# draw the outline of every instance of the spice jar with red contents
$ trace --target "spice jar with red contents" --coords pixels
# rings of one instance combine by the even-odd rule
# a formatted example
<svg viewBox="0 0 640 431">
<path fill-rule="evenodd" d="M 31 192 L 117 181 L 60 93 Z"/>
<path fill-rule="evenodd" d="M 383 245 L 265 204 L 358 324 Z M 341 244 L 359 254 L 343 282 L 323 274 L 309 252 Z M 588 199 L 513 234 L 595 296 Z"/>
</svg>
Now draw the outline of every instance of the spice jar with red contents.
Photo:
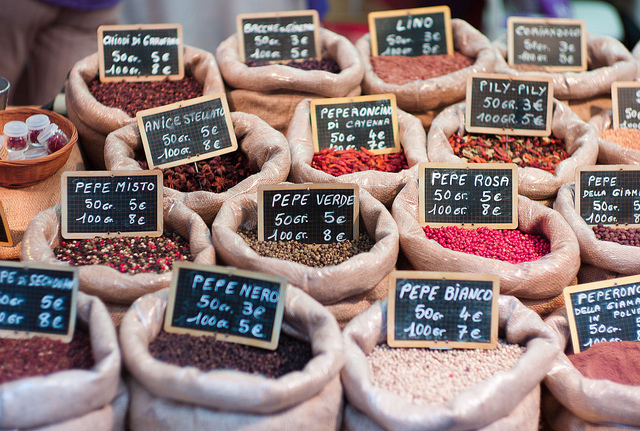
<svg viewBox="0 0 640 431">
<path fill-rule="evenodd" d="M 28 141 L 29 145 L 37 147 L 41 147 L 43 145 L 37 139 L 39 134 L 50 124 L 50 120 L 48 116 L 44 114 L 38 114 L 30 116 L 26 119 L 26 123 L 28 131 Z"/>
<path fill-rule="evenodd" d="M 46 150 L 50 154 L 51 154 L 59 150 L 66 145 L 70 141 L 66 135 L 55 123 L 50 123 L 38 136 L 38 141 Z"/>
<path fill-rule="evenodd" d="M 28 131 L 27 126 L 23 121 L 8 121 L 4 127 L 4 139 L 6 148 L 9 152 L 16 151 L 24 151 L 27 147 L 27 135 Z"/>
</svg>

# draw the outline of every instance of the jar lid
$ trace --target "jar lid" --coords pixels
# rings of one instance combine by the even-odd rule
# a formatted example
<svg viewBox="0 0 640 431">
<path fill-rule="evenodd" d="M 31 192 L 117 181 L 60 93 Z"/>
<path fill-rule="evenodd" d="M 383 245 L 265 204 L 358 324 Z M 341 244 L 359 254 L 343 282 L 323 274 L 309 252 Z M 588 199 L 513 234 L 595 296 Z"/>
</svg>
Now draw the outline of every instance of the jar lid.
<svg viewBox="0 0 640 431">
<path fill-rule="evenodd" d="M 40 132 L 37 138 L 38 142 L 42 144 L 43 144 L 54 134 L 59 130 L 58 126 L 54 123 L 51 123 L 45 127 L 42 132 Z"/>
<path fill-rule="evenodd" d="M 25 156 L 23 151 L 10 151 L 9 154 L 8 160 L 25 160 Z"/>
<path fill-rule="evenodd" d="M 4 129 L 4 136 L 15 137 L 25 136 L 28 132 L 26 123 L 19 121 L 10 121 L 5 124 Z"/>
<path fill-rule="evenodd" d="M 24 150 L 24 155 L 26 159 L 32 159 L 47 156 L 49 153 L 42 147 L 36 147 L 30 146 L 25 152 Z"/>
<path fill-rule="evenodd" d="M 48 116 L 44 114 L 36 114 L 31 116 L 26 119 L 26 124 L 29 129 L 43 129 L 46 125 L 50 124 L 50 120 Z"/>
</svg>

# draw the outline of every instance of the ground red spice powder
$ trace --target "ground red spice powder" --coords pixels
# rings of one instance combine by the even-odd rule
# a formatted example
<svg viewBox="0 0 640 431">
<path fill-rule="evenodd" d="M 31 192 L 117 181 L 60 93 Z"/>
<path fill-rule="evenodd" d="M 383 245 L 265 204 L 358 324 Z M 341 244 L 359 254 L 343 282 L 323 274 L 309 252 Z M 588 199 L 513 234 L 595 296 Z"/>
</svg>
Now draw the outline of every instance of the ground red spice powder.
<svg viewBox="0 0 640 431">
<path fill-rule="evenodd" d="M 385 82 L 391 84 L 402 85 L 417 80 L 424 80 L 436 77 L 447 75 L 462 69 L 471 65 L 475 62 L 474 58 L 468 57 L 456 51 L 453 55 L 441 54 L 443 55 L 405 56 L 381 56 L 371 57 L 370 60 L 374 73 Z"/>
<path fill-rule="evenodd" d="M 360 149 L 336 150 L 333 148 L 326 148 L 314 153 L 311 164 L 312 167 L 335 176 L 339 176 L 351 173 L 371 170 L 396 173 L 408 168 L 408 164 L 403 150 L 397 153 L 377 155 L 362 146 Z"/>
<path fill-rule="evenodd" d="M 587 378 L 602 380 L 608 380 L 618 383 L 636 386 L 640 385 L 640 343 L 629 341 L 621 341 L 619 342 L 603 342 L 597 343 L 581 353 L 568 355 L 569 359 L 576 368 Z"/>
</svg>

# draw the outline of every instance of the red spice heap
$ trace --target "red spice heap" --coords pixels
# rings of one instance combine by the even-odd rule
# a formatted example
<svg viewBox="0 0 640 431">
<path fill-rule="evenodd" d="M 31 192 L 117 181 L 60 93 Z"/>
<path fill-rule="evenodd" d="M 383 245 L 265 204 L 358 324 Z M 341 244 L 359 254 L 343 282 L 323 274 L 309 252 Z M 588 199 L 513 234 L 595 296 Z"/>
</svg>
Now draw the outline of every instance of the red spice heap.
<svg viewBox="0 0 640 431">
<path fill-rule="evenodd" d="M 423 229 L 427 238 L 435 240 L 442 246 L 451 250 L 504 261 L 515 264 L 536 260 L 550 252 L 550 243 L 544 238 L 538 235 L 524 233 L 518 230 L 507 230 L 491 229 L 487 227 L 481 227 L 477 229 L 471 230 L 456 226 L 447 226 L 435 228 L 426 225 Z"/>
<path fill-rule="evenodd" d="M 473 163 L 496 162 L 514 163 L 521 167 L 532 167 L 542 169 L 549 172 L 554 173 L 558 163 L 569 157 L 564 147 L 563 141 L 552 136 L 548 137 L 535 137 L 488 135 L 467 135 L 462 136 L 453 134 L 448 140 L 453 149 L 454 154 Z"/>
<path fill-rule="evenodd" d="M 316 169 L 321 170 L 334 176 L 339 176 L 350 173 L 371 170 L 396 173 L 408 168 L 406 157 L 403 151 L 396 153 L 377 155 L 362 146 L 359 151 L 355 149 L 341 150 L 336 150 L 332 148 L 325 148 L 315 153 L 311 162 L 311 166 Z"/>
<path fill-rule="evenodd" d="M 332 73 L 340 73 L 340 66 L 333 60 L 324 59 L 320 60 L 312 58 L 313 59 L 297 60 L 292 60 L 286 63 L 280 63 L 280 64 L 291 67 L 304 70 L 317 70 L 326 71 Z M 256 67 L 265 66 L 271 64 L 267 61 L 252 60 L 250 59 L 244 63 L 249 67 Z"/>
<path fill-rule="evenodd" d="M 475 62 L 475 59 L 466 56 L 458 52 L 454 52 L 453 56 L 445 54 L 441 55 L 407 56 L 379 56 L 370 58 L 374 73 L 380 77 L 384 82 L 391 84 L 402 85 L 415 80 L 424 80 L 453 73 L 471 65 Z"/>
<path fill-rule="evenodd" d="M 638 342 L 626 341 L 618 342 L 603 342 L 597 343 L 583 352 L 577 354 L 567 355 L 574 366 L 587 378 L 602 380 L 608 380 L 627 385 L 640 385 L 640 345 Z"/>
</svg>

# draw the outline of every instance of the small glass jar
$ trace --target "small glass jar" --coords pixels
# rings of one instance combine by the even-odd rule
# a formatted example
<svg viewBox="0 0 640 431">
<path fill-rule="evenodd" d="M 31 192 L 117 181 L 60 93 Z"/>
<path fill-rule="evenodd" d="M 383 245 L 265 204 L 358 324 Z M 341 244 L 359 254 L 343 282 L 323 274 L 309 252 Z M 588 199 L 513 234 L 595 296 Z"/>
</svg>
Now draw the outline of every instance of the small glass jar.
<svg viewBox="0 0 640 431">
<path fill-rule="evenodd" d="M 48 116 L 44 114 L 38 114 L 30 116 L 26 119 L 26 123 L 28 130 L 28 143 L 33 146 L 39 147 L 43 146 L 37 140 L 38 135 L 43 131 L 46 126 L 50 124 L 50 120 Z"/>
<path fill-rule="evenodd" d="M 22 151 L 26 150 L 28 145 L 27 140 L 27 133 L 28 131 L 26 123 L 19 121 L 10 121 L 5 124 L 4 129 L 4 135 L 6 148 L 9 152 Z"/>
<path fill-rule="evenodd" d="M 39 142 L 45 149 L 49 154 L 53 153 L 59 150 L 66 145 L 70 141 L 66 135 L 55 123 L 51 123 L 41 132 L 37 138 Z"/>
</svg>

